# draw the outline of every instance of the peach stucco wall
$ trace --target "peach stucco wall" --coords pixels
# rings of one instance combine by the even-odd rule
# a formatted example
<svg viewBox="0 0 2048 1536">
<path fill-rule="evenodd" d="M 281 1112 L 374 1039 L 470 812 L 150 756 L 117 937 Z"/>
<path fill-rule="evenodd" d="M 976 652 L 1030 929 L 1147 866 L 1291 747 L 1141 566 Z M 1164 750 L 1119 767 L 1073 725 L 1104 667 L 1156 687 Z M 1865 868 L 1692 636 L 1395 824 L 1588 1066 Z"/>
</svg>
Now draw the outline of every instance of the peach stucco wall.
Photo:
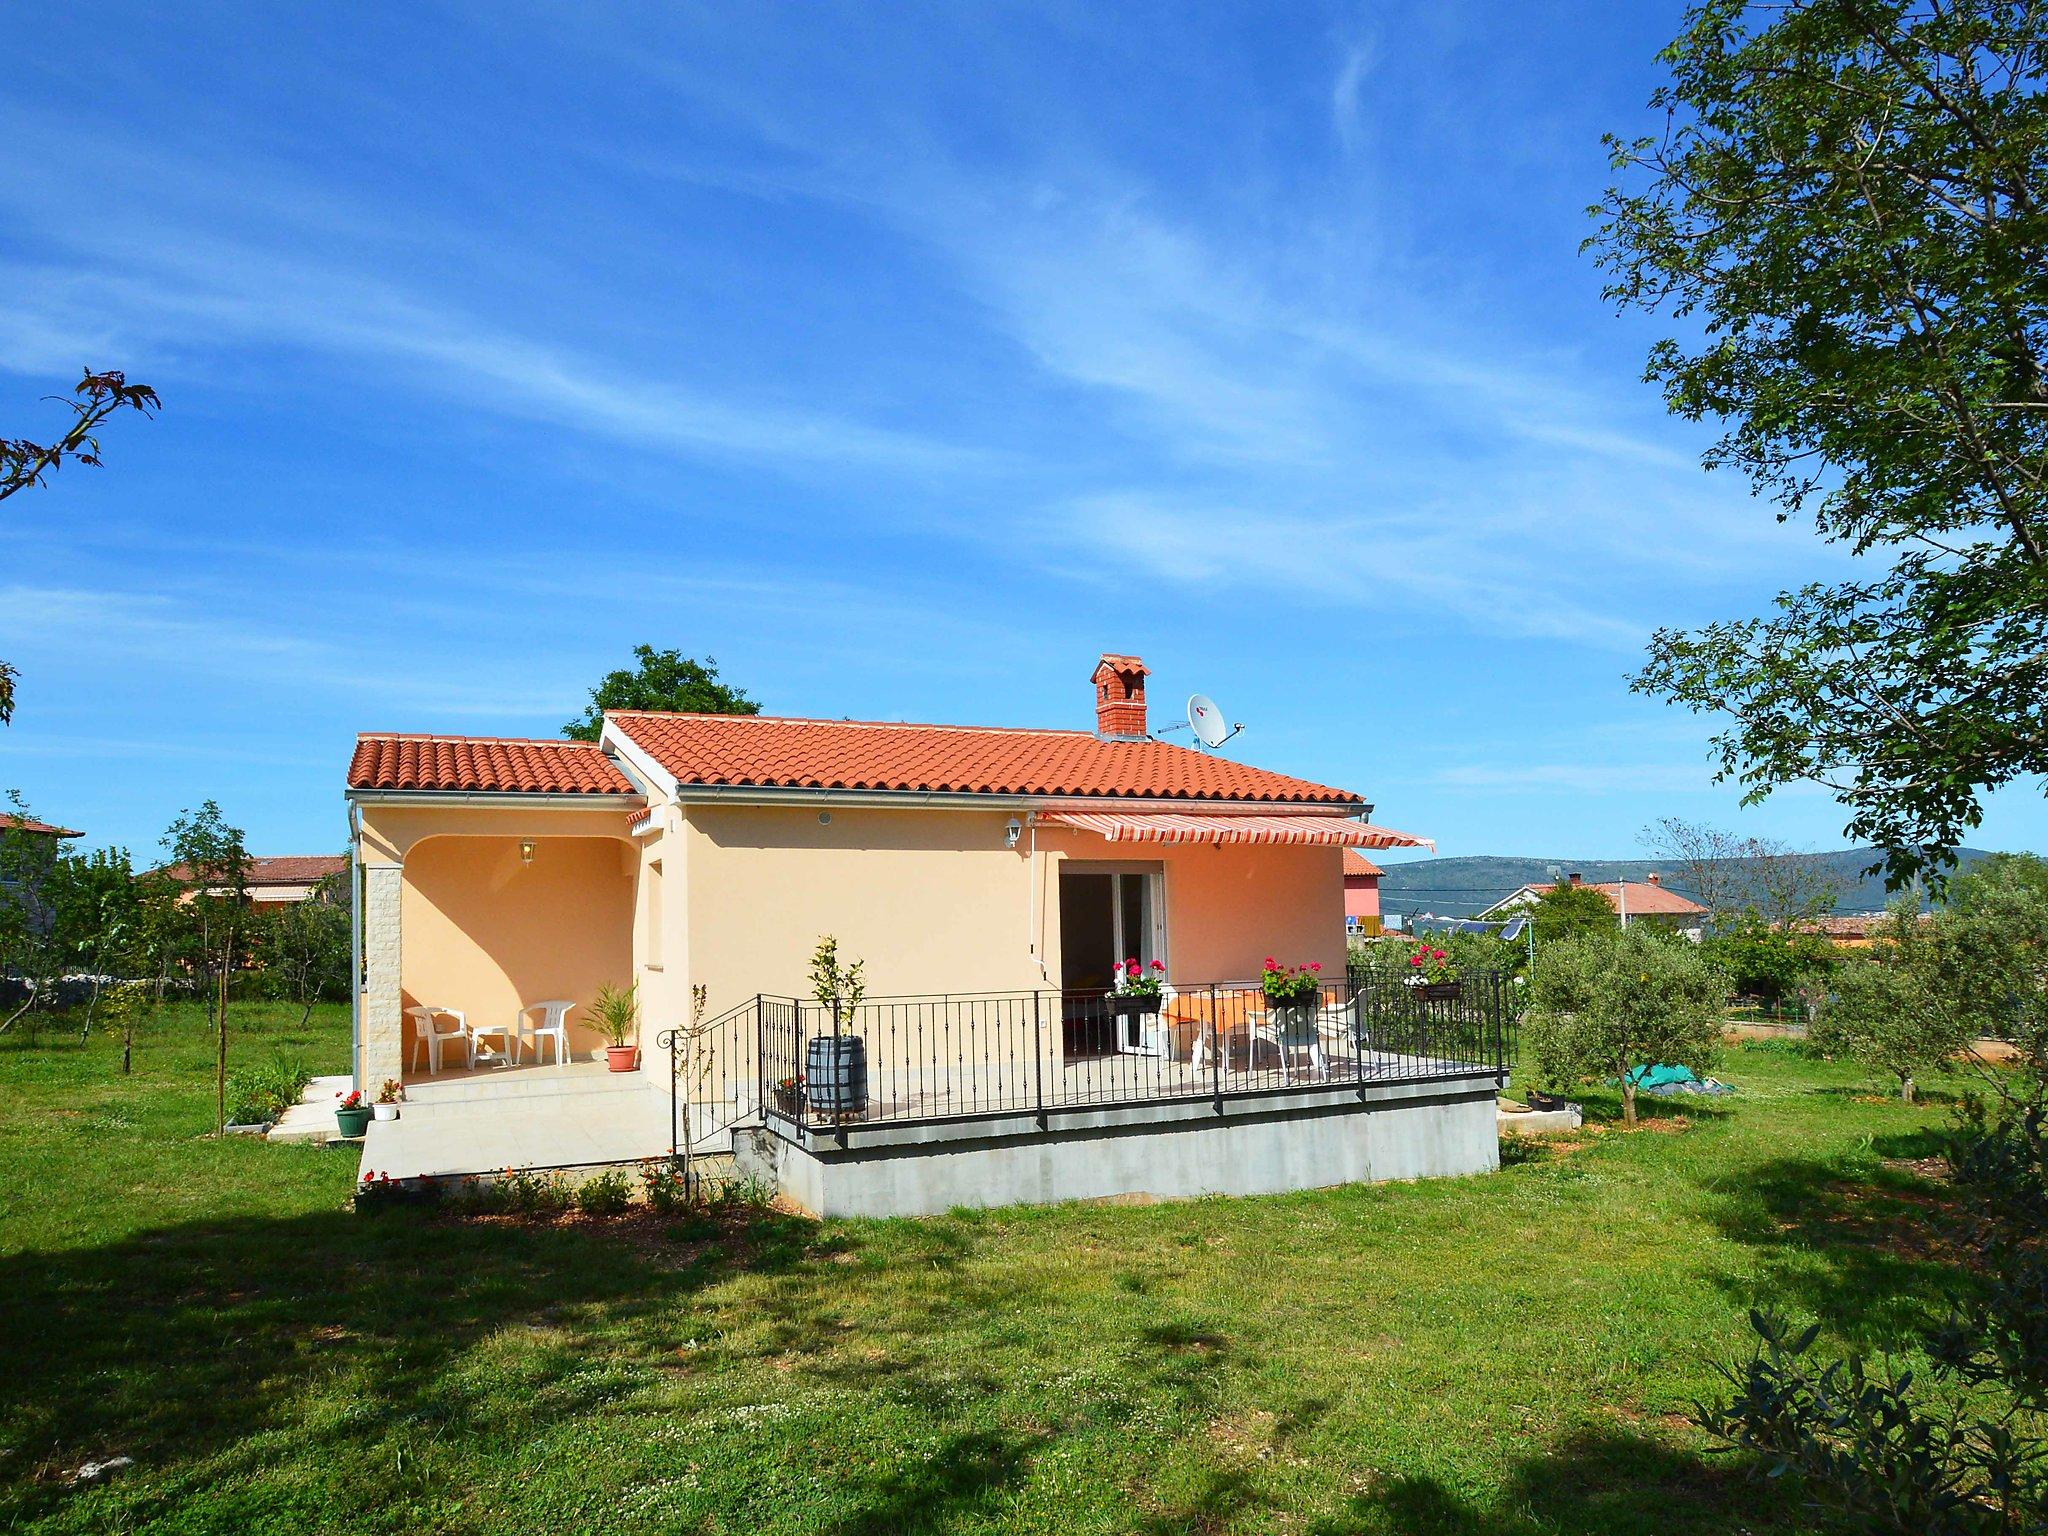
<svg viewBox="0 0 2048 1536">
<path fill-rule="evenodd" d="M 536 838 L 531 865 L 520 861 L 518 838 L 436 837 L 415 845 L 407 856 L 401 902 L 403 1006 L 426 1003 L 463 1009 L 471 1024 L 509 1022 L 520 1004 L 565 997 L 580 1005 L 570 1017 L 572 1052 L 586 1056 L 601 1043 L 597 1034 L 577 1022 L 601 983 L 624 985 L 633 977 L 634 862 L 630 846 L 611 838 Z"/>
</svg>

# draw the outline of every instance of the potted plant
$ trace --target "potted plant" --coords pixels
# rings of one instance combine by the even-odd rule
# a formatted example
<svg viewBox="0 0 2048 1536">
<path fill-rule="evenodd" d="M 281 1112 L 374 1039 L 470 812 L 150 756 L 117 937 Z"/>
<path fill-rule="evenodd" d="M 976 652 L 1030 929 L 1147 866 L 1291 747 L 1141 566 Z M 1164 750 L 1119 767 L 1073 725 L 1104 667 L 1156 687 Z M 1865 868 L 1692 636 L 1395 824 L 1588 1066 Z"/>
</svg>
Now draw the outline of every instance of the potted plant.
<svg viewBox="0 0 2048 1536">
<path fill-rule="evenodd" d="M 804 1077 L 798 1076 L 781 1078 L 773 1087 L 776 1112 L 793 1119 L 801 1117 L 804 1097 Z"/>
<path fill-rule="evenodd" d="M 380 1121 L 392 1121 L 399 1118 L 399 1105 L 404 1096 L 403 1084 L 395 1079 L 386 1079 L 382 1085 L 377 1100 L 372 1107 L 374 1118 Z"/>
<path fill-rule="evenodd" d="M 1320 963 L 1312 962 L 1299 967 L 1280 964 L 1270 955 L 1264 962 L 1262 985 L 1270 1023 L 1279 1028 L 1297 1031 L 1313 1028 L 1321 1003 Z"/>
<path fill-rule="evenodd" d="M 636 981 L 622 990 L 607 984 L 600 984 L 590 1011 L 592 1020 L 606 1042 L 606 1057 L 608 1070 L 615 1073 L 633 1071 L 637 1065 L 638 1051 L 636 1044 L 629 1044 L 629 1038 L 636 1034 L 638 1023 Z"/>
<path fill-rule="evenodd" d="M 866 1041 L 845 1031 L 855 1020 L 865 992 L 863 961 L 841 962 L 835 937 L 823 936 L 814 952 L 810 972 L 813 998 L 829 1011 L 833 1032 L 812 1037 L 806 1047 L 805 1097 L 812 1108 L 825 1115 L 846 1116 L 864 1112 L 868 1099 Z"/>
<path fill-rule="evenodd" d="M 1116 980 L 1109 995 L 1116 1018 L 1151 1015 L 1160 1012 L 1165 969 L 1164 963 L 1154 959 L 1148 968 L 1134 957 L 1118 963 L 1115 967 Z"/>
<path fill-rule="evenodd" d="M 344 1095 L 338 1094 L 335 1115 L 340 1136 L 345 1139 L 362 1138 L 372 1115 L 372 1108 L 361 1090 L 352 1090 Z"/>
<path fill-rule="evenodd" d="M 1406 982 L 1423 1001 L 1433 1001 L 1458 997 L 1461 990 L 1456 971 L 1445 950 L 1422 942 L 1411 952 L 1408 962 L 1411 971 Z"/>
</svg>

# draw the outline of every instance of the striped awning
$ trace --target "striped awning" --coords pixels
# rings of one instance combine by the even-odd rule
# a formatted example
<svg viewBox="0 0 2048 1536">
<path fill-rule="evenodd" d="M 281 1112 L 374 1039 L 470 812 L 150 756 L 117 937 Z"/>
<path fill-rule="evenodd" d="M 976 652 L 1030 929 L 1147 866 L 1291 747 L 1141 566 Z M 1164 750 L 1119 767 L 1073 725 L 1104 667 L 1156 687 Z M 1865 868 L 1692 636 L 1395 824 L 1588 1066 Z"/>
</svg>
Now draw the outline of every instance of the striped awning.
<svg viewBox="0 0 2048 1536">
<path fill-rule="evenodd" d="M 1113 813 L 1050 811 L 1036 814 L 1037 825 L 1066 827 L 1097 834 L 1111 842 L 1246 844 L 1261 843 L 1385 848 L 1421 846 L 1435 849 L 1433 840 L 1341 817 L 1307 814 L 1206 814 L 1158 811 Z"/>
</svg>

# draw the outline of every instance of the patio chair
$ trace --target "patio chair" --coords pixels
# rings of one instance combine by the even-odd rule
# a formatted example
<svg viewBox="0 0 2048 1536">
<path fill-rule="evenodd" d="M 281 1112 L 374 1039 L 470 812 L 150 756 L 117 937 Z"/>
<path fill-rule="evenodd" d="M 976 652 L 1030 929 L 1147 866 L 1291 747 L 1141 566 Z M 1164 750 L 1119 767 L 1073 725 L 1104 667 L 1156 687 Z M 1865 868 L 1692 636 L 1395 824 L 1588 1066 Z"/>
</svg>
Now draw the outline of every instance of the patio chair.
<svg viewBox="0 0 2048 1536">
<path fill-rule="evenodd" d="M 1322 1040 L 1320 1008 L 1314 1015 L 1291 1009 L 1287 1016 L 1276 1021 L 1269 1012 L 1253 1011 L 1248 1014 L 1251 1030 L 1251 1057 L 1255 1058 L 1260 1043 L 1271 1045 L 1278 1056 L 1283 1074 L 1291 1071 L 1290 1056 L 1304 1052 L 1308 1054 L 1312 1071 L 1319 1077 L 1327 1077 L 1328 1071 Z"/>
<path fill-rule="evenodd" d="M 475 1067 L 476 1046 L 461 1010 L 419 1004 L 404 1010 L 415 1022 L 412 1058 L 414 1071 L 418 1071 L 418 1062 L 422 1047 L 427 1051 L 430 1073 L 437 1074 L 441 1069 L 442 1047 L 447 1042 L 459 1039 L 466 1043 L 468 1066 Z M 446 1017 L 455 1021 L 452 1029 L 442 1030 L 437 1021 Z"/>
<path fill-rule="evenodd" d="M 537 1062 L 545 1061 L 544 1054 L 540 1048 L 542 1041 L 553 1040 L 557 1067 L 566 1066 L 568 1050 L 566 1016 L 576 1005 L 571 1000 L 548 1000 L 525 1005 L 515 1015 L 511 1049 L 515 1061 L 521 1050 L 531 1045 Z M 538 1024 L 529 1024 L 530 1015 L 540 1015 Z"/>
</svg>

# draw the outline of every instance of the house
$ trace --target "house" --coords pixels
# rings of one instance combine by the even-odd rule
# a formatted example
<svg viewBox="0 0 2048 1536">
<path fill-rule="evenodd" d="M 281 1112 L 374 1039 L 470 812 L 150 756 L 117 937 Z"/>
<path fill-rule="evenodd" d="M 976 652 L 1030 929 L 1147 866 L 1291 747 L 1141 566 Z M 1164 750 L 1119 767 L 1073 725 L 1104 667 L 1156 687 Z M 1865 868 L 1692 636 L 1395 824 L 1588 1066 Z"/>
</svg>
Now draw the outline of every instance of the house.
<svg viewBox="0 0 2048 1536">
<path fill-rule="evenodd" d="M 666 1141 L 636 1154 L 721 1143 L 819 1213 L 909 1213 L 1023 1200 L 1254 1191 L 1495 1167 L 1494 1099 L 1504 1062 L 1497 994 L 1475 985 L 1459 1016 L 1353 990 L 1346 979 L 1342 851 L 1426 842 L 1373 824 L 1359 795 L 1151 738 L 1141 659 L 1107 653 L 1091 675 L 1096 729 L 1030 729 L 780 717 L 610 712 L 598 742 L 383 733 L 361 735 L 347 776 L 360 934 L 354 1075 L 364 1085 L 406 1079 L 405 1117 L 371 1126 L 364 1169 L 403 1178 L 613 1157 L 657 1115 Z M 644 1066 L 621 1085 L 585 1064 L 599 1039 L 586 1025 L 597 988 L 637 984 Z M 810 959 L 823 934 L 865 967 L 866 1001 L 838 1010 L 811 997 Z M 520 1007 L 570 1002 L 566 1025 L 573 1067 L 533 1066 L 539 1043 L 507 1040 Z M 433 1072 L 421 1059 L 425 1029 L 479 1036 L 509 1067 Z M 1311 993 L 1285 1011 L 1265 1002 L 1258 981 L 1268 959 L 1317 968 Z M 1132 958 L 1168 983 L 1156 1008 L 1114 1000 L 1115 965 Z M 678 1034 L 701 996 L 710 1075 L 679 1064 Z M 560 1148 L 504 1141 L 513 1123 L 533 1131 L 544 1111 L 560 1114 Z M 529 1095 L 512 1118 L 476 1107 L 514 1088 Z M 446 1129 L 461 1105 L 477 1149 Z M 606 1102 L 578 1119 L 571 1092 Z"/>
<path fill-rule="evenodd" d="M 82 832 L 61 827 L 16 813 L 0 813 L 0 832 L 12 832 L 58 840 L 75 839 L 84 836 Z"/>
<path fill-rule="evenodd" d="M 1568 885 L 1599 891 L 1616 911 L 1623 927 L 1639 922 L 1649 922 L 1683 934 L 1696 941 L 1701 938 L 1707 914 L 1706 909 L 1663 884 L 1661 875 L 1653 871 L 1642 881 L 1584 882 L 1580 873 L 1569 874 Z M 1510 916 L 1515 911 L 1533 906 L 1554 885 L 1543 883 L 1524 885 L 1479 914 L 1482 919 Z"/>
<path fill-rule="evenodd" d="M 1340 857 L 1344 885 L 1346 926 L 1348 931 L 1367 937 L 1375 936 L 1381 931 L 1380 882 L 1383 871 L 1355 848 L 1345 848 Z"/>
<path fill-rule="evenodd" d="M 1888 941 L 1892 919 L 1888 912 L 1881 911 L 1872 913 L 1832 914 L 1798 920 L 1793 926 L 1797 931 L 1818 934 L 1839 949 L 1868 949 L 1878 942 Z M 1932 922 L 1932 912 L 1921 912 L 1918 920 L 1923 923 Z"/>
<path fill-rule="evenodd" d="M 347 874 L 350 859 L 345 855 L 288 855 L 284 856 L 253 856 L 249 859 L 244 888 L 246 902 L 253 906 L 266 906 L 299 902 L 314 894 L 324 879 Z M 167 865 L 162 872 L 182 882 L 189 882 L 192 874 L 184 864 Z"/>
</svg>

